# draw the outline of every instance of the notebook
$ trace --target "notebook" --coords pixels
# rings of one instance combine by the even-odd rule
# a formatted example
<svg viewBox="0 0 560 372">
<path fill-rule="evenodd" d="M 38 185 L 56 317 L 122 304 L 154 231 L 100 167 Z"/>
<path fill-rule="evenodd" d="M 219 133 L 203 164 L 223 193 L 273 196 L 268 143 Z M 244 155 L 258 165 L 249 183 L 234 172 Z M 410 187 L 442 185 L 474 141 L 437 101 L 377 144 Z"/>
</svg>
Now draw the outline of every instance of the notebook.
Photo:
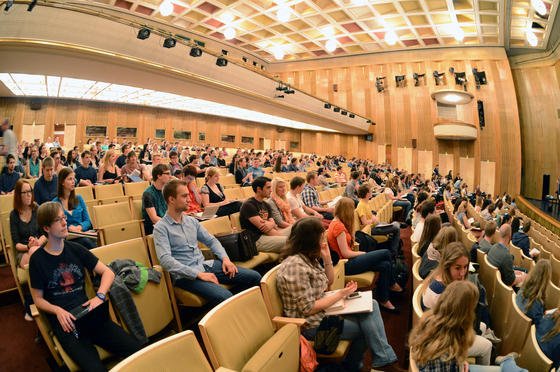
<svg viewBox="0 0 560 372">
<path fill-rule="evenodd" d="M 195 213 L 194 215 L 197 219 L 201 220 L 205 220 L 210 219 L 216 217 L 216 213 L 219 208 L 219 206 L 207 206 L 204 210 L 203 212 Z"/>
<path fill-rule="evenodd" d="M 367 313 L 373 311 L 373 306 L 372 291 L 365 291 L 359 292 L 360 296 L 356 298 L 352 299 L 342 299 L 343 303 L 342 308 L 338 302 L 332 306 L 325 310 L 326 315 L 340 315 L 358 313 Z M 326 294 L 332 293 L 337 291 L 329 291 L 331 292 L 326 292 Z"/>
</svg>

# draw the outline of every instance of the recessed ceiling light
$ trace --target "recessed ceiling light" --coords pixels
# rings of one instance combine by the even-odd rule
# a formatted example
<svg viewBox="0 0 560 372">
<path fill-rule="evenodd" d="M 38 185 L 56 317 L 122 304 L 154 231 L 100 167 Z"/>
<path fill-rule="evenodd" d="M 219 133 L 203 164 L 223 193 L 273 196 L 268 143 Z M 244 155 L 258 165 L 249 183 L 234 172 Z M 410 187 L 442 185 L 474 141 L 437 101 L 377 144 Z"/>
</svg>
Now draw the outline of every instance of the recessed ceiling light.
<svg viewBox="0 0 560 372">
<path fill-rule="evenodd" d="M 281 22 L 288 22 L 290 19 L 291 14 L 291 10 L 290 7 L 283 5 L 279 7 L 277 12 L 276 15 L 277 19 Z"/>
<path fill-rule="evenodd" d="M 542 15 L 546 15 L 547 11 L 547 9 L 545 3 L 541 0 L 531 0 L 531 4 L 533 8 L 538 14 Z"/>
<path fill-rule="evenodd" d="M 538 39 L 534 32 L 531 30 L 527 30 L 526 33 L 526 37 L 528 42 L 530 46 L 534 47 L 537 46 L 538 42 Z"/>
<path fill-rule="evenodd" d="M 229 24 L 230 23 L 234 20 L 234 16 L 232 13 L 228 12 L 224 12 L 221 16 L 220 18 L 225 24 Z"/>
<path fill-rule="evenodd" d="M 337 47 L 337 41 L 334 39 L 330 39 L 326 41 L 325 48 L 327 52 L 331 53 L 335 51 Z"/>
<path fill-rule="evenodd" d="M 321 29 L 321 33 L 326 37 L 329 38 L 334 36 L 335 32 L 333 27 L 329 25 L 330 26 L 326 26 Z"/>
<path fill-rule="evenodd" d="M 394 31 L 390 30 L 385 33 L 385 37 L 384 39 L 387 44 L 391 46 L 395 45 L 397 43 L 398 39 L 398 37 Z"/>
<path fill-rule="evenodd" d="M 168 16 L 172 14 L 173 10 L 173 5 L 171 1 L 169 0 L 165 0 L 160 4 L 159 9 L 160 14 L 164 16 Z"/>
<path fill-rule="evenodd" d="M 281 60 L 284 58 L 285 54 L 283 48 L 280 46 L 275 46 L 273 49 L 273 54 L 276 60 Z"/>
<path fill-rule="evenodd" d="M 352 0 L 351 3 L 356 6 L 366 5 L 369 2 L 366 0 Z"/>
<path fill-rule="evenodd" d="M 454 29 L 453 33 L 455 40 L 460 42 L 464 40 L 465 34 L 461 27 L 457 24 Z"/>
<path fill-rule="evenodd" d="M 224 36 L 226 40 L 228 40 L 233 39 L 236 35 L 236 30 L 232 27 L 227 27 L 224 32 Z"/>
</svg>

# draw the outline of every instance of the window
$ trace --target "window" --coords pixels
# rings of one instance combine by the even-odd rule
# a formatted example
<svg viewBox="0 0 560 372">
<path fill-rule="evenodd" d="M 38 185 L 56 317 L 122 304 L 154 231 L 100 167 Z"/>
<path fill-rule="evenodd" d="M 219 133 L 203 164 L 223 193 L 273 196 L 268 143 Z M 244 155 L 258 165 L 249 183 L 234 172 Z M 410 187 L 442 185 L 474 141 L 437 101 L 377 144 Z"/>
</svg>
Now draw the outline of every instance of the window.
<svg viewBox="0 0 560 372">
<path fill-rule="evenodd" d="M 205 136 L 205 132 L 199 132 L 198 137 L 199 141 L 204 141 L 206 140 Z"/>
<path fill-rule="evenodd" d="M 295 150 L 293 149 L 298 149 L 299 147 L 299 142 L 297 142 L 291 141 L 290 144 L 290 149 Z"/>
<path fill-rule="evenodd" d="M 233 135 L 222 135 L 221 137 L 221 141 L 224 142 L 228 142 L 232 143 L 235 142 L 235 136 Z"/>
<path fill-rule="evenodd" d="M 117 137 L 124 137 L 129 138 L 133 137 L 135 138 L 137 134 L 137 128 L 131 127 L 117 127 Z"/>
<path fill-rule="evenodd" d="M 248 137 L 242 136 L 241 139 L 241 143 L 248 144 L 253 144 L 254 142 L 254 137 Z"/>
<path fill-rule="evenodd" d="M 155 132 L 155 138 L 164 139 L 165 137 L 165 133 L 166 133 L 165 129 L 156 129 Z"/>
<path fill-rule="evenodd" d="M 105 126 L 98 126 L 88 125 L 90 126 L 86 126 L 86 136 L 89 137 L 105 137 L 107 134 L 107 127 Z"/>
<path fill-rule="evenodd" d="M 174 131 L 173 136 L 174 139 L 186 140 L 190 140 L 191 138 L 191 132 L 189 131 Z"/>
</svg>

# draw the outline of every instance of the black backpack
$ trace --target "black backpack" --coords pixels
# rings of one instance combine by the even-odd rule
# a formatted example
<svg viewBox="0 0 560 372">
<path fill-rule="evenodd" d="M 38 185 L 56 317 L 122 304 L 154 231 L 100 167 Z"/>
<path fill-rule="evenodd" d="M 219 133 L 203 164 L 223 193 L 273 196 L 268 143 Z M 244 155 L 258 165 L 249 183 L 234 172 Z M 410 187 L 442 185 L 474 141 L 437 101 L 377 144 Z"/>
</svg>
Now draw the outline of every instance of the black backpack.
<svg viewBox="0 0 560 372">
<path fill-rule="evenodd" d="M 409 274 L 408 268 L 405 262 L 402 258 L 398 257 L 393 261 L 393 275 L 395 282 L 401 286 L 403 288 L 405 288 L 408 280 Z"/>
<path fill-rule="evenodd" d="M 325 316 L 318 327 L 315 335 L 314 346 L 315 351 L 320 354 L 329 355 L 335 352 L 338 346 L 343 329 L 344 321 L 341 316 Z"/>
</svg>

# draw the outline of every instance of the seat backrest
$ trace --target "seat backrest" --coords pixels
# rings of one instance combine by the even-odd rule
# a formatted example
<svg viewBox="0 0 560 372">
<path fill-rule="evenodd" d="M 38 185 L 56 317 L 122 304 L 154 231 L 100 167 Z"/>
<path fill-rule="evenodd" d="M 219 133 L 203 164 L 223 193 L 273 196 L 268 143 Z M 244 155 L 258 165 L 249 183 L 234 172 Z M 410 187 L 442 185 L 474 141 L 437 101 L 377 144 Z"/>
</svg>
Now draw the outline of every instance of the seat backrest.
<svg viewBox="0 0 560 372">
<path fill-rule="evenodd" d="M 411 249 L 412 259 L 413 264 L 420 260 L 421 258 L 418 252 L 419 246 L 418 242 L 417 244 L 416 242 L 412 247 Z"/>
<path fill-rule="evenodd" d="M 481 263 L 480 261 L 480 272 L 479 277 L 483 284 L 486 289 L 487 295 L 487 303 L 491 306 L 493 299 L 495 287 L 497 267 L 494 266 L 489 263 L 487 255 L 485 255 Z"/>
<path fill-rule="evenodd" d="M 85 202 L 89 201 L 94 200 L 93 187 L 94 186 L 81 186 L 75 188 L 75 194 L 77 195 L 81 195 Z"/>
<path fill-rule="evenodd" d="M 283 316 L 283 305 L 280 294 L 277 288 L 276 279 L 279 266 L 278 265 L 271 269 L 262 277 L 260 286 L 267 309 L 271 318 L 278 316 Z"/>
<path fill-rule="evenodd" d="M 227 200 L 228 199 L 229 200 L 244 199 L 243 193 L 240 187 L 235 187 L 231 188 L 228 188 L 224 189 L 224 194 Z"/>
<path fill-rule="evenodd" d="M 163 275 L 159 284 L 149 282 L 141 293 L 133 294 L 133 299 L 145 329 L 146 333 L 149 337 L 159 332 L 169 325 L 174 317 L 173 309 L 170 296 Z M 139 262 L 148 267 L 152 267 L 151 266 L 147 250 L 143 238 L 138 238 L 111 244 L 92 249 L 91 252 L 103 262 L 107 265 L 118 259 L 129 259 Z"/>
<path fill-rule="evenodd" d="M 93 210 L 98 227 L 102 228 L 102 227 L 119 223 L 126 222 L 132 220 L 132 215 L 130 209 L 129 203 L 123 202 L 110 204 L 93 206 Z"/>
<path fill-rule="evenodd" d="M 223 367 L 240 371 L 247 362 L 267 340 L 273 336 L 274 328 L 266 308 L 264 300 L 258 287 L 254 287 L 237 294 L 213 308 L 199 323 L 201 334 L 213 368 Z"/>
<path fill-rule="evenodd" d="M 119 182 L 114 184 L 102 185 L 96 185 L 94 189 L 95 193 L 96 199 L 106 199 L 113 198 L 121 196 L 124 196 L 123 187 Z"/>
<path fill-rule="evenodd" d="M 552 268 L 552 282 L 557 285 L 560 286 L 560 260 L 559 260 L 553 255 L 551 255 L 550 260 Z"/>
<path fill-rule="evenodd" d="M 517 363 L 519 367 L 525 368 L 530 371 L 534 371 L 549 372 L 552 366 L 553 361 L 548 358 L 543 352 L 540 347 L 537 340 L 536 333 L 536 328 L 533 324 L 530 329 L 530 335 L 527 339 L 518 359 L 517 358 Z"/>
<path fill-rule="evenodd" d="M 337 188 L 331 188 L 327 190 L 329 194 L 329 199 L 333 199 L 340 195 L 341 195 L 340 188 L 336 187 Z"/>
<path fill-rule="evenodd" d="M 529 334 L 531 323 L 531 319 L 524 314 L 517 305 L 515 301 L 516 294 L 512 293 L 510 300 L 512 304 L 511 312 L 509 312 L 507 324 L 504 335 L 502 339 L 502 343 L 499 345 L 500 349 L 500 354 L 504 355 L 513 351 L 520 352 Z"/>
<path fill-rule="evenodd" d="M 0 195 L 0 214 L 8 213 L 12 211 L 13 207 L 13 201 L 14 197 L 13 192 L 12 194 L 2 195 Z"/>
<path fill-rule="evenodd" d="M 413 264 L 412 268 L 413 284 L 413 290 L 415 290 L 423 281 L 419 273 L 419 268 L 421 261 L 422 260 L 418 260 Z"/>
<path fill-rule="evenodd" d="M 328 190 L 324 190 L 319 192 L 319 201 L 322 202 L 326 202 L 332 199 Z"/>
<path fill-rule="evenodd" d="M 412 316 L 413 326 L 416 326 L 419 322 L 423 314 L 423 312 L 421 304 L 421 300 L 422 296 L 421 296 L 423 289 L 423 284 L 420 284 L 415 290 L 413 296 L 412 302 L 413 306 L 413 314 Z"/>
<path fill-rule="evenodd" d="M 242 230 L 240 222 L 240 212 L 237 212 L 229 215 L 231 226 L 232 228 L 238 230 L 236 231 L 240 231 Z"/>
<path fill-rule="evenodd" d="M 252 187 L 248 186 L 250 187 L 241 187 L 242 195 L 243 193 L 243 198 L 246 199 L 253 197 L 255 194 L 252 188 Z"/>
<path fill-rule="evenodd" d="M 510 244 L 508 248 L 513 257 L 513 262 L 514 266 L 520 266 L 521 264 L 522 250 L 518 247 L 514 245 L 514 244 L 510 242 Z"/>
<path fill-rule="evenodd" d="M 148 346 L 139 351 L 122 361 L 109 371 L 114 372 L 129 372 L 159 370 L 160 371 L 177 371 L 187 369 L 194 372 L 211 372 L 212 369 L 206 357 L 193 332 L 189 330 L 166 338 Z"/>
<path fill-rule="evenodd" d="M 496 271 L 496 280 L 494 297 L 490 311 L 492 322 L 492 327 L 498 337 L 503 337 L 506 331 L 506 329 L 509 325 L 507 324 L 509 313 L 512 309 L 511 298 L 513 291 L 512 287 L 505 285 L 501 279 L 500 273 Z"/>
<path fill-rule="evenodd" d="M 130 196 L 132 197 L 137 196 L 141 196 L 143 193 L 149 186 L 150 185 L 148 181 L 143 181 L 139 182 L 133 182 L 125 183 L 124 186 L 124 193 L 126 196 Z"/>
<path fill-rule="evenodd" d="M 550 281 L 547 287 L 545 301 L 545 309 L 552 309 L 560 306 L 560 287 L 551 282 Z"/>
<path fill-rule="evenodd" d="M 214 235 L 222 233 L 231 233 L 232 230 L 230 220 L 228 216 L 220 216 L 222 217 L 217 217 L 206 220 L 200 223 L 210 234 Z"/>
<path fill-rule="evenodd" d="M 132 215 L 134 219 L 139 220 L 143 220 L 142 211 L 142 201 L 141 199 L 131 200 L 132 211 Z"/>
</svg>

